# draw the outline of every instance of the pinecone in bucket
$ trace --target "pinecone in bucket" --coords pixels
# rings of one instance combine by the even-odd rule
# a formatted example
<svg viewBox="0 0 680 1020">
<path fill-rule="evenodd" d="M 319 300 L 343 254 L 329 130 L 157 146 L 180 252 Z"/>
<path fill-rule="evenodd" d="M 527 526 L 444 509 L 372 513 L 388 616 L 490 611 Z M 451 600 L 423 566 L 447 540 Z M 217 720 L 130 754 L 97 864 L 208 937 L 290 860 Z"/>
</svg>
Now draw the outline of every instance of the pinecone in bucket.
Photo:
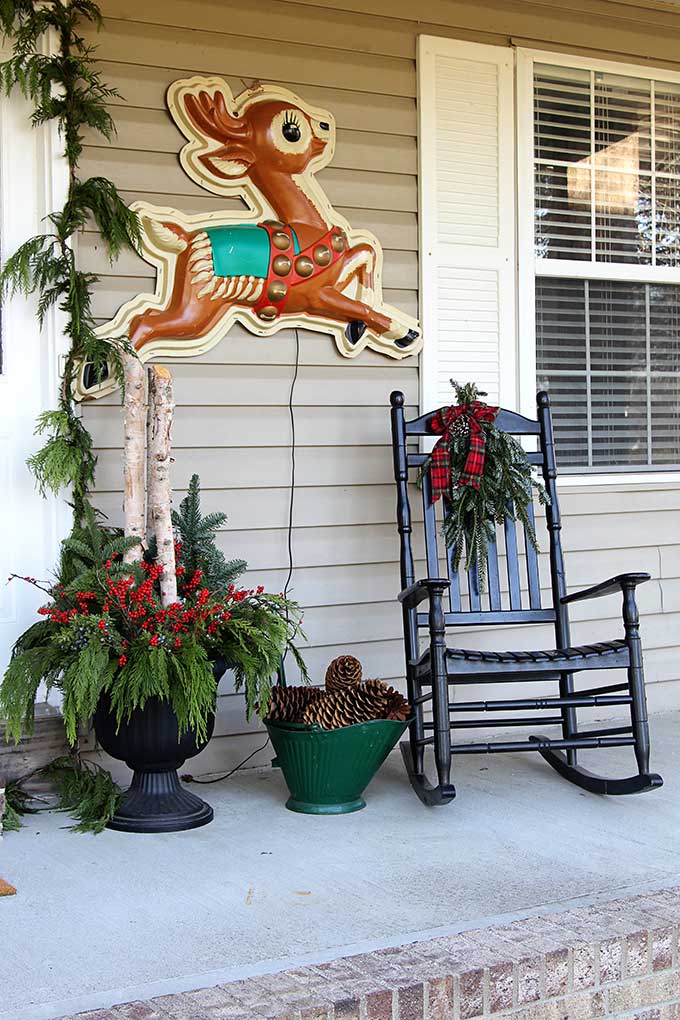
<svg viewBox="0 0 680 1020">
<path fill-rule="evenodd" d="M 358 659 L 351 655 L 344 655 L 334 659 L 328 667 L 325 678 L 326 690 L 330 693 L 346 690 L 359 685 L 362 680 L 362 666 Z"/>
<path fill-rule="evenodd" d="M 267 718 L 273 721 L 284 722 L 302 722 L 303 714 L 306 708 L 317 701 L 325 694 L 318 688 L 306 686 L 274 686 L 272 690 L 269 710 Z"/>
<path fill-rule="evenodd" d="M 363 683 L 347 689 L 330 693 L 308 705 L 303 714 L 303 723 L 316 724 L 327 730 L 339 728 L 376 719 L 394 719 L 405 720 L 411 712 L 407 701 L 397 692 L 379 680 L 369 680 Z"/>
<path fill-rule="evenodd" d="M 365 689 L 364 700 L 365 705 L 372 702 L 378 712 L 377 716 L 373 714 L 372 718 L 378 718 L 404 721 L 409 717 L 411 710 L 408 701 L 396 690 L 379 679 L 369 679 L 361 686 Z"/>
</svg>

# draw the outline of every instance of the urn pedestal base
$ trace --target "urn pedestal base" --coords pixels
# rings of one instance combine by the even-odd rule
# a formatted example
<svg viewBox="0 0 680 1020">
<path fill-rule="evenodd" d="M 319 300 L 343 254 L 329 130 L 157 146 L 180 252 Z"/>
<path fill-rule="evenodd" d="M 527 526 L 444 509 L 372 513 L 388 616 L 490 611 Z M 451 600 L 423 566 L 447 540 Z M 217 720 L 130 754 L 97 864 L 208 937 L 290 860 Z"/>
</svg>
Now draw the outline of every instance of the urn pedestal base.
<svg viewBox="0 0 680 1020">
<path fill-rule="evenodd" d="M 158 772 L 136 772 L 119 808 L 109 822 L 108 827 L 119 831 L 156 833 L 188 830 L 208 824 L 213 818 L 213 809 L 205 801 L 182 787 L 176 769 Z"/>
<path fill-rule="evenodd" d="M 120 831 L 143 833 L 173 832 L 200 827 L 213 821 L 213 808 L 181 785 L 177 771 L 186 760 L 195 756 L 206 747 L 213 732 L 215 720 L 214 713 L 208 717 L 204 738 L 199 740 L 193 731 L 180 734 L 177 718 L 169 703 L 156 697 L 148 698 L 143 708 L 136 708 L 118 724 L 109 694 L 103 693 L 93 718 L 96 736 L 102 749 L 116 759 L 124 761 L 133 772 L 131 785 L 124 795 L 119 807 L 108 824 L 108 828 Z M 226 668 L 225 660 L 219 659 L 212 662 L 216 693 L 219 681 Z"/>
</svg>

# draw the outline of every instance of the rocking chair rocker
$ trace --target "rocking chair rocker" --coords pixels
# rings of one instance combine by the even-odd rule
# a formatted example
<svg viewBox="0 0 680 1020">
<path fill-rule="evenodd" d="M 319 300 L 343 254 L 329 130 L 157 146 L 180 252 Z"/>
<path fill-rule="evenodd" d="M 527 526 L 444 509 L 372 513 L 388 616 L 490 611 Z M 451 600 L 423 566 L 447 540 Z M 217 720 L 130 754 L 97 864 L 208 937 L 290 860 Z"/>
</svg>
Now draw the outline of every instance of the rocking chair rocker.
<svg viewBox="0 0 680 1020">
<path fill-rule="evenodd" d="M 422 491 L 427 578 L 416 582 L 411 538 L 413 527 L 408 488 L 409 469 L 422 468 L 428 455 L 408 449 L 407 442 L 430 434 L 434 412 L 406 422 L 402 392 L 391 394 L 391 422 L 401 556 L 401 592 L 409 700 L 415 709 L 409 740 L 400 745 L 411 783 L 420 799 L 428 806 L 444 805 L 456 796 L 450 778 L 452 755 L 536 750 L 564 778 L 588 791 L 603 794 L 631 794 L 662 786 L 663 778 L 649 771 L 649 739 L 636 586 L 651 577 L 645 573 L 623 573 L 592 587 L 567 596 L 556 483 L 556 470 L 549 396 L 543 392 L 537 394 L 538 421 L 501 409 L 494 424 L 508 434 L 538 436 L 540 450 L 528 454 L 529 463 L 540 467 L 551 503 L 546 507 L 552 599 L 550 608 L 542 608 L 537 552 L 525 535 L 518 541 L 516 522 L 507 516 L 502 529 L 509 591 L 501 592 L 498 543 L 489 544 L 487 568 L 488 593 L 481 593 L 477 568 L 453 570 L 451 550 L 438 549 L 438 526 L 428 472 L 423 477 Z M 447 646 L 446 633 L 453 626 L 553 623 L 556 648 L 542 651 L 479 651 Z M 577 647 L 570 646 L 568 604 L 621 591 L 624 637 Z M 559 686 L 554 696 L 472 701 L 450 699 L 449 690 L 465 684 L 520 683 L 553 681 Z M 628 778 L 607 779 L 585 770 L 577 761 L 578 749 L 633 746 L 639 773 Z M 451 731 L 492 727 L 533 727 L 538 719 L 521 713 L 547 710 L 543 724 L 561 726 L 561 737 L 530 736 L 525 740 L 461 743 L 452 742 Z M 631 724 L 584 730 L 578 726 L 577 709 L 629 705 Z M 574 683 L 575 672 L 625 667 L 627 681 L 577 690 Z M 433 786 L 424 774 L 425 749 L 432 746 L 439 783 Z M 428 646 L 420 650 L 419 630 L 429 631 Z M 523 559 L 527 590 L 523 590 L 520 565 Z M 426 707 L 431 706 L 432 720 L 424 718 Z M 428 612 L 418 611 L 427 602 Z"/>
</svg>

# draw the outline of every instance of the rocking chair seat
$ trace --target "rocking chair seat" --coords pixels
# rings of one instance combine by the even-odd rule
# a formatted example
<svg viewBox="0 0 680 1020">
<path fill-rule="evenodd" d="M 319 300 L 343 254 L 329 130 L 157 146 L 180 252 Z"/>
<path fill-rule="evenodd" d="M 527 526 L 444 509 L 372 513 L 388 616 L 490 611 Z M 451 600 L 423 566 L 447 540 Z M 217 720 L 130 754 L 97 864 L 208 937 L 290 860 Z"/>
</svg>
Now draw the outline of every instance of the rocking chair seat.
<svg viewBox="0 0 680 1020">
<path fill-rule="evenodd" d="M 545 668 L 554 672 L 567 668 L 572 672 L 581 669 L 603 668 L 628 665 L 628 648 L 624 639 L 619 637 L 614 641 L 598 642 L 594 645 L 578 645 L 573 648 L 563 648 L 549 649 L 533 652 L 482 652 L 466 648 L 447 648 L 447 672 L 454 673 L 463 666 L 463 671 L 467 672 L 472 668 L 481 667 L 480 672 L 488 673 L 499 672 L 534 672 Z M 594 660 L 603 660 L 595 665 Z"/>
</svg>

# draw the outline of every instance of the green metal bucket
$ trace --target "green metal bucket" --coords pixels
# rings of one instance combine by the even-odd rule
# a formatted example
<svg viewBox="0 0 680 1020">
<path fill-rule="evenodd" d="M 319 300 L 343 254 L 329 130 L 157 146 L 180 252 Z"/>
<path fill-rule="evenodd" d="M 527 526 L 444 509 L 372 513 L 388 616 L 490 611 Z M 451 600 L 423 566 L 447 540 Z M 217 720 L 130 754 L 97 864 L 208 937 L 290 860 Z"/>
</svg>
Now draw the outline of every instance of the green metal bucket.
<svg viewBox="0 0 680 1020">
<path fill-rule="evenodd" d="M 324 730 L 319 727 L 302 724 L 267 721 L 266 725 L 282 771 L 291 795 L 286 803 L 288 809 L 295 812 L 315 814 L 342 814 L 360 810 L 366 806 L 362 794 L 366 787 L 408 726 L 410 721 L 373 720 L 333 730 Z"/>
</svg>

